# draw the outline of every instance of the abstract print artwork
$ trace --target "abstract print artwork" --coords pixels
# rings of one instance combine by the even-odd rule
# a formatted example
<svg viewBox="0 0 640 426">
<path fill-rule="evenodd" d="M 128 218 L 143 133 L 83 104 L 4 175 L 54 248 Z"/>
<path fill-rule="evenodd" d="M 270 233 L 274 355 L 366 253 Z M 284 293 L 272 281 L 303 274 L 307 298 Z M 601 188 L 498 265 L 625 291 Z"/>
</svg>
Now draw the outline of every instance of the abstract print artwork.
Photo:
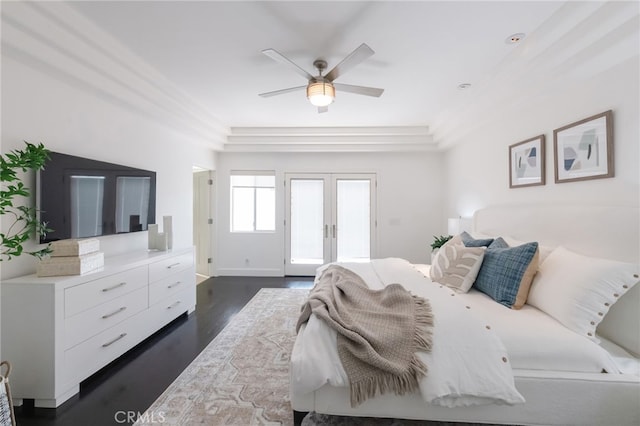
<svg viewBox="0 0 640 426">
<path fill-rule="evenodd" d="M 614 177 L 613 149 L 612 110 L 603 113 L 593 116 L 554 130 L 555 174 L 555 182 L 557 183 L 580 180 Z"/>
<path fill-rule="evenodd" d="M 509 146 L 510 188 L 522 187 L 538 185 L 545 185 L 545 135 L 540 135 L 535 137 Z"/>
</svg>

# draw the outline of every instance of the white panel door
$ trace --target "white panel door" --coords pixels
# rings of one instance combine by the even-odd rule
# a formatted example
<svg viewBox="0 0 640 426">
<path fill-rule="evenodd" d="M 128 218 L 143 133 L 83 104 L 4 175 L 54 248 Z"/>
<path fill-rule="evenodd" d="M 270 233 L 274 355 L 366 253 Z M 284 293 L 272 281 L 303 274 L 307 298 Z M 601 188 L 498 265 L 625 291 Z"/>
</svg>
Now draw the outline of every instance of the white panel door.
<svg viewBox="0 0 640 426">
<path fill-rule="evenodd" d="M 372 257 L 375 239 L 375 174 L 328 174 L 285 174 L 286 199 L 286 246 L 285 271 L 286 275 L 314 275 L 317 268 L 323 264 L 336 261 L 347 262 L 367 261 Z"/>
<path fill-rule="evenodd" d="M 212 263 L 213 219 L 212 217 L 213 181 L 212 171 L 198 171 L 193 173 L 193 243 L 195 247 L 196 273 L 203 277 L 208 277 L 212 275 L 211 267 Z"/>
</svg>

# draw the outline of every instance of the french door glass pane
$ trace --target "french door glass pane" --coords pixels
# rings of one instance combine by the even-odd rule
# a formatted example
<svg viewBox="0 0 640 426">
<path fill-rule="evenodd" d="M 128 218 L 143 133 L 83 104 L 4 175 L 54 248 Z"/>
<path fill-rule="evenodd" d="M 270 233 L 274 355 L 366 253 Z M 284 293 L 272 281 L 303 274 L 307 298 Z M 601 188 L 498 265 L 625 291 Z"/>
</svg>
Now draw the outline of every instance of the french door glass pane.
<svg viewBox="0 0 640 426">
<path fill-rule="evenodd" d="M 348 262 L 369 261 L 370 255 L 370 180 L 337 180 L 336 184 L 337 216 L 337 261 Z"/>
<path fill-rule="evenodd" d="M 324 206 L 324 180 L 308 179 L 291 179 L 290 211 L 291 217 L 291 242 L 291 264 L 324 264 L 323 228 L 324 224 L 323 212 Z"/>
</svg>

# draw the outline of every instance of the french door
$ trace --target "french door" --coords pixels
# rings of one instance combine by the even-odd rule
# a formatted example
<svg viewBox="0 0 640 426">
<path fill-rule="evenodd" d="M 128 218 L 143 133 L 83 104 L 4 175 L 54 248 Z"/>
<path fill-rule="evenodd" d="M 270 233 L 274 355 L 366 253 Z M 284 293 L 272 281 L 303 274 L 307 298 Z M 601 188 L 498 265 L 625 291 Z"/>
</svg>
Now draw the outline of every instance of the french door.
<svg viewBox="0 0 640 426">
<path fill-rule="evenodd" d="M 286 198 L 286 242 L 285 275 L 314 275 L 317 267 L 323 264 L 335 261 L 348 262 L 364 262 L 374 256 L 375 238 L 375 174 L 305 174 L 285 174 Z"/>
</svg>

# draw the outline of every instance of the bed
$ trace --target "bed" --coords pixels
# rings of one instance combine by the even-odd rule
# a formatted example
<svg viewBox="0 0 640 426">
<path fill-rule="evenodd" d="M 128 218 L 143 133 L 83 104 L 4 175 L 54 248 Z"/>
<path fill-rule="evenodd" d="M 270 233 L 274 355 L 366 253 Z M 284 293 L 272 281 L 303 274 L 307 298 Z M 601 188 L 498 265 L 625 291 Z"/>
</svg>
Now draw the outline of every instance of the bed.
<svg viewBox="0 0 640 426">
<path fill-rule="evenodd" d="M 509 247 L 504 252 L 535 242 L 537 262 L 526 302 L 520 309 L 511 308 L 473 287 L 466 294 L 431 280 L 431 265 L 413 265 L 400 259 L 380 259 L 365 265 L 345 264 L 341 266 L 362 276 L 370 288 L 379 289 L 398 281 L 412 293 L 431 300 L 435 321 L 445 310 L 438 305 L 448 296 L 461 312 L 472 311 L 475 319 L 494 339 L 485 344 L 475 342 L 476 348 L 487 346 L 507 364 L 510 376 L 502 377 L 504 366 L 489 366 L 489 375 L 471 369 L 467 376 L 479 376 L 491 386 L 470 385 L 478 395 L 469 395 L 466 389 L 449 389 L 449 394 L 438 394 L 439 385 L 429 385 L 430 380 L 450 383 L 451 366 L 438 367 L 435 349 L 439 342 L 452 343 L 456 338 L 437 336 L 438 324 L 434 329 L 433 349 L 425 360 L 429 370 L 417 390 L 401 395 L 386 392 L 353 405 L 351 392 L 335 348 L 335 336 L 327 332 L 313 317 L 301 326 L 292 352 L 290 396 L 296 425 L 300 423 L 305 413 L 313 411 L 326 414 L 500 424 L 591 425 L 640 425 L 640 286 L 638 282 L 640 212 L 637 207 L 561 205 L 502 205 L 482 209 L 474 213 L 472 239 L 499 239 Z M 502 380 L 507 387 L 496 392 L 495 380 Z M 593 314 L 593 330 L 583 320 Z M 601 308 L 588 308 L 592 302 L 603 303 Z M 586 291 L 602 291 L 607 294 L 595 295 Z M 460 366 L 469 361 L 456 359 Z M 592 278 L 605 282 L 590 283 Z M 423 296 L 425 287 L 431 292 Z"/>
</svg>

